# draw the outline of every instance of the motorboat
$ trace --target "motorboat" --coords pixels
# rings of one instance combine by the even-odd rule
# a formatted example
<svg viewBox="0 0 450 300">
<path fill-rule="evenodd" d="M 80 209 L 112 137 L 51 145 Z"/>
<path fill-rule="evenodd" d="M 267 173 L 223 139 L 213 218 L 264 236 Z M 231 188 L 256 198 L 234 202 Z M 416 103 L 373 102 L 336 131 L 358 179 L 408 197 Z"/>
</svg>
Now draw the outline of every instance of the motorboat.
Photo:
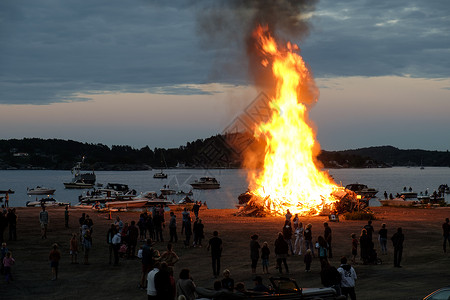
<svg viewBox="0 0 450 300">
<path fill-rule="evenodd" d="M 172 195 L 176 194 L 176 190 L 172 189 L 168 188 L 170 187 L 165 187 L 161 189 L 160 190 L 162 195 L 166 196 L 167 195 Z"/>
<path fill-rule="evenodd" d="M 53 195 L 56 190 L 57 189 L 48 188 L 39 186 L 35 186 L 37 187 L 31 189 L 27 188 L 27 194 L 30 195 Z"/>
<path fill-rule="evenodd" d="M 193 195 L 193 191 L 191 189 L 189 192 L 185 192 L 182 190 L 179 191 L 175 194 L 180 195 L 186 195 L 191 196 Z"/>
<path fill-rule="evenodd" d="M 153 178 L 158 179 L 164 179 L 168 177 L 168 175 L 164 173 L 161 171 L 162 172 L 155 173 L 153 176 Z"/>
<path fill-rule="evenodd" d="M 385 199 L 383 200 L 379 199 L 379 202 L 384 206 L 404 206 L 409 207 L 420 203 L 420 201 L 416 200 L 406 200 L 402 198 L 395 198 L 393 199 Z"/>
<path fill-rule="evenodd" d="M 84 161 L 84 156 L 81 162 L 77 162 L 75 166 L 71 170 L 74 177 L 73 177 L 71 182 L 65 182 L 64 184 L 65 188 L 70 189 L 88 189 L 94 187 L 96 180 L 96 176 L 94 172 L 90 173 L 81 173 L 81 166 Z"/>
<path fill-rule="evenodd" d="M 43 206 L 47 207 L 58 206 L 63 206 L 70 205 L 70 203 L 65 203 L 56 201 L 54 198 L 47 197 L 49 198 L 36 199 L 35 201 L 27 201 L 26 204 L 27 207 L 39 207 Z"/>
<path fill-rule="evenodd" d="M 106 202 L 105 204 L 106 208 L 138 208 L 146 206 L 148 201 L 144 199 L 140 200 L 134 200 L 118 201 L 114 201 Z"/>
<path fill-rule="evenodd" d="M 123 201 L 130 200 L 136 196 L 136 192 L 134 189 L 130 190 L 128 185 L 119 183 L 108 183 L 104 188 L 96 189 L 90 192 L 89 191 L 84 195 L 79 196 L 79 202 L 84 204 L 101 203 L 105 203 L 111 201 Z"/>
<path fill-rule="evenodd" d="M 162 196 L 160 197 L 158 197 L 157 193 L 154 191 L 149 191 L 142 193 L 138 196 L 131 199 L 134 200 L 145 200 L 147 201 L 146 205 L 149 206 L 161 205 L 166 205 L 173 204 L 173 202 Z"/>
<path fill-rule="evenodd" d="M 351 184 L 347 184 L 345 188 L 354 192 L 358 195 L 365 199 L 369 199 L 375 197 L 375 196 L 378 192 L 379 191 L 374 188 L 369 188 L 367 185 L 358 183 L 355 183 Z"/>
<path fill-rule="evenodd" d="M 202 177 L 198 180 L 196 180 L 189 184 L 195 189 L 219 189 L 220 187 L 220 183 L 213 177 Z"/>
</svg>

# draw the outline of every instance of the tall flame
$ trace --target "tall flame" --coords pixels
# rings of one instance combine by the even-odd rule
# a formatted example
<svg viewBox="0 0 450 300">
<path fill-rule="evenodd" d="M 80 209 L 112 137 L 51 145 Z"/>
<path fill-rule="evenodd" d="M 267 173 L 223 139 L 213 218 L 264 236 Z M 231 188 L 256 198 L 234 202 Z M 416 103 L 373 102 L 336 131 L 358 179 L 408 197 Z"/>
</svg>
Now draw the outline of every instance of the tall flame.
<svg viewBox="0 0 450 300">
<path fill-rule="evenodd" d="M 275 214 L 284 214 L 288 208 L 292 213 L 307 214 L 317 214 L 337 200 L 330 194 L 338 188 L 327 173 L 319 170 L 315 163 L 319 147 L 313 130 L 308 124 L 308 111 L 305 105 L 306 99 L 301 99 L 302 86 L 312 81 L 310 73 L 302 58 L 298 53 L 298 46 L 288 43 L 286 47 L 279 46 L 266 28 L 259 26 L 254 32 L 254 36 L 264 57 L 261 63 L 266 67 L 271 67 L 276 83 L 276 92 L 269 104 L 272 111 L 271 119 L 265 123 L 259 124 L 255 130 L 255 136 L 265 138 L 266 144 L 264 163 L 264 167 L 262 171 L 250 174 L 250 189 L 262 202 L 263 206 Z"/>
</svg>

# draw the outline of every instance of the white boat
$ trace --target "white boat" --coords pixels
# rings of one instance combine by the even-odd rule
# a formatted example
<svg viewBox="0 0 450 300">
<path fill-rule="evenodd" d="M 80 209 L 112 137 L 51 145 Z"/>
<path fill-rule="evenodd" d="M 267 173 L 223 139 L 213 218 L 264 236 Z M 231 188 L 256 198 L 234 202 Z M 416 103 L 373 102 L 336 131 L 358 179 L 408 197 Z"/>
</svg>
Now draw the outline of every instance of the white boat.
<svg viewBox="0 0 450 300">
<path fill-rule="evenodd" d="M 173 202 L 169 200 L 164 197 L 158 197 L 156 192 L 154 191 L 148 191 L 143 193 L 142 193 L 138 196 L 131 199 L 134 200 L 146 200 L 147 202 L 146 206 L 165 205 L 173 204 Z"/>
<path fill-rule="evenodd" d="M 201 177 L 200 179 L 195 181 L 189 184 L 195 189 L 219 189 L 220 187 L 220 183 L 213 177 Z"/>
<path fill-rule="evenodd" d="M 162 172 L 155 173 L 153 176 L 153 178 L 160 179 L 164 179 L 168 177 L 167 174 L 166 174 L 161 171 Z"/>
<path fill-rule="evenodd" d="M 56 201 L 54 198 L 44 198 L 40 199 L 36 199 L 35 201 L 27 201 L 26 204 L 27 207 L 41 207 L 43 204 L 45 207 L 58 206 L 63 206 L 70 205 L 70 203 L 65 203 Z"/>
<path fill-rule="evenodd" d="M 49 188 L 38 186 L 36 187 L 31 189 L 27 188 L 27 194 L 30 195 L 53 195 L 56 190 L 56 189 Z"/>
<path fill-rule="evenodd" d="M 87 189 L 92 188 L 95 184 L 96 180 L 96 176 L 94 172 L 90 173 L 81 173 L 81 166 L 84 161 L 84 156 L 82 160 L 83 161 L 77 163 L 71 170 L 74 177 L 73 177 L 71 182 L 65 182 L 64 184 L 65 188 L 70 189 Z"/>
<path fill-rule="evenodd" d="M 119 183 L 108 183 L 105 188 L 96 189 L 91 192 L 88 191 L 86 194 L 79 196 L 79 202 L 85 204 L 100 203 L 104 203 L 110 201 L 123 201 L 130 200 L 136 196 L 136 192 L 134 189 L 132 190 L 129 189 L 128 185 Z"/>
</svg>

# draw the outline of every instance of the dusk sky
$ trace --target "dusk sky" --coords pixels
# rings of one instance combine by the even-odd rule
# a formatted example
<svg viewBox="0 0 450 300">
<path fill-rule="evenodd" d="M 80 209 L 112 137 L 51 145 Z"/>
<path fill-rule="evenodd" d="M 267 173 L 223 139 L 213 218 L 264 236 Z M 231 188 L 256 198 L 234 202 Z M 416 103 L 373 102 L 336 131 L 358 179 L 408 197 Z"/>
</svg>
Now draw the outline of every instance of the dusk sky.
<svg viewBox="0 0 450 300">
<path fill-rule="evenodd" d="M 245 32 L 241 32 L 240 13 L 224 4 L 235 0 L 177 0 L 173 1 L 127 0 L 95 0 L 85 1 L 63 0 L 2 0 L 0 4 L 0 139 L 32 137 L 70 139 L 82 142 L 140 147 L 177 147 L 191 141 L 220 133 L 262 92 L 251 84 L 245 59 Z M 323 150 L 339 150 L 386 145 L 407 149 L 450 150 L 450 5 L 448 0 L 346 1 L 321 0 L 305 15 L 310 25 L 309 34 L 302 36 L 286 36 L 299 46 L 303 57 L 310 67 L 320 91 L 318 102 L 310 111 L 310 117 L 316 126 L 318 140 Z M 227 17 L 220 19 L 214 18 L 218 5 Z M 216 27 L 223 30 L 211 33 Z"/>
</svg>

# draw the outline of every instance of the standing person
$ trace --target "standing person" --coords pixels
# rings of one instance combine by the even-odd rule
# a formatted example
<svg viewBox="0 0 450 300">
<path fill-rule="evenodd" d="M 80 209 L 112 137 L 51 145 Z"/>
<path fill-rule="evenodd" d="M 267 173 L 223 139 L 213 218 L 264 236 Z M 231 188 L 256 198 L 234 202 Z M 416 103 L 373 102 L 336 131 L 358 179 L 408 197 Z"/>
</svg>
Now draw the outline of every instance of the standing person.
<svg viewBox="0 0 450 300">
<path fill-rule="evenodd" d="M 199 217 L 194 223 L 193 229 L 194 237 L 194 245 L 200 247 L 202 247 L 202 240 L 204 237 L 204 224 L 203 224 L 201 219 Z"/>
<path fill-rule="evenodd" d="M 82 213 L 81 217 L 79 218 L 79 222 L 80 228 L 84 223 L 86 218 L 86 214 L 84 213 Z"/>
<path fill-rule="evenodd" d="M 299 222 L 294 232 L 295 236 L 294 250 L 294 254 L 301 255 L 302 255 L 303 243 L 304 239 L 303 232 L 304 234 L 304 229 L 302 223 L 303 222 Z"/>
<path fill-rule="evenodd" d="M 109 255 L 109 264 L 112 264 L 112 259 L 114 250 L 113 239 L 113 238 L 117 232 L 116 226 L 113 224 L 111 224 L 106 236 L 106 241 L 108 245 Z"/>
<path fill-rule="evenodd" d="M 4 241 L 4 232 L 8 225 L 8 222 L 6 217 L 3 212 L 4 211 L 0 211 L 0 243 L 3 243 Z"/>
<path fill-rule="evenodd" d="M 312 239 L 312 224 L 307 224 L 305 230 L 304 229 L 304 234 L 305 246 L 306 250 L 309 249 L 311 250 L 313 258 L 315 256 L 314 253 L 314 251 Z"/>
<path fill-rule="evenodd" d="M 196 299 L 196 291 L 195 293 L 196 286 L 191 277 L 189 269 L 182 269 L 179 275 L 179 278 L 176 284 L 177 295 L 178 299 L 182 295 L 184 296 L 186 300 L 192 300 Z"/>
<path fill-rule="evenodd" d="M 142 272 L 141 281 L 139 287 L 142 289 L 144 289 L 146 285 L 146 281 L 148 273 L 152 270 L 156 262 L 156 258 L 159 257 L 159 253 L 155 250 L 152 247 L 152 239 L 148 238 L 142 249 Z"/>
<path fill-rule="evenodd" d="M 332 244 L 331 246 L 332 238 L 332 231 L 328 223 L 326 222 L 324 222 L 324 236 L 325 240 L 328 245 L 328 257 L 331 258 L 332 258 Z"/>
<path fill-rule="evenodd" d="M 41 234 L 41 239 L 47 239 L 47 228 L 49 220 L 48 212 L 46 210 L 44 205 L 42 205 L 42 211 L 40 212 L 39 219 L 41 226 L 42 236 Z"/>
<path fill-rule="evenodd" d="M 250 252 L 251 264 L 252 274 L 256 274 L 256 268 L 259 258 L 259 249 L 261 248 L 259 243 L 258 242 L 258 236 L 257 234 L 253 234 L 251 237 L 250 246 Z"/>
<path fill-rule="evenodd" d="M 85 233 L 83 237 L 83 241 L 82 242 L 84 250 L 84 259 L 83 263 L 86 265 L 89 265 L 89 254 L 92 247 L 92 239 L 90 230 L 88 228 Z"/>
<path fill-rule="evenodd" d="M 155 263 L 152 270 L 148 273 L 147 278 L 147 290 L 148 300 L 152 300 L 152 299 L 156 300 L 160 300 L 157 295 L 157 291 L 155 283 L 155 277 L 158 272 L 159 272 L 160 264 L 159 262 L 155 262 Z"/>
<path fill-rule="evenodd" d="M 372 242 L 373 233 L 374 231 L 374 227 L 372 225 L 372 220 L 368 220 L 368 224 L 365 225 L 364 228 L 366 230 L 367 234 L 368 237 L 371 242 Z"/>
<path fill-rule="evenodd" d="M 443 244 L 443 250 L 445 254 L 446 252 L 446 247 L 447 241 L 448 241 L 450 245 L 450 227 L 449 218 L 446 218 L 445 221 L 442 226 L 443 230 L 443 235 L 444 239 Z"/>
<path fill-rule="evenodd" d="M 127 237 L 128 248 L 127 249 L 127 257 L 130 258 L 134 258 L 136 253 L 136 248 L 139 232 L 138 228 L 137 228 L 134 220 L 133 220 L 128 228 Z"/>
<path fill-rule="evenodd" d="M 223 247 L 222 239 L 218 237 L 218 231 L 213 231 L 213 236 L 209 241 L 207 248 L 208 252 L 211 249 L 212 266 L 214 279 L 215 278 L 217 278 L 220 272 L 220 260 Z"/>
<path fill-rule="evenodd" d="M 184 242 L 185 248 L 189 248 L 190 246 L 190 239 L 192 235 L 192 228 L 191 223 L 191 219 L 190 217 L 186 220 L 185 227 L 185 240 Z"/>
<path fill-rule="evenodd" d="M 293 220 L 293 229 L 294 231 L 298 228 L 299 222 L 298 214 L 295 214 Z"/>
<path fill-rule="evenodd" d="M 160 241 L 162 242 L 164 241 L 162 231 L 163 222 L 163 218 L 158 212 L 154 214 L 153 221 L 154 229 L 156 240 L 156 241 Z"/>
<path fill-rule="evenodd" d="M 170 275 L 167 263 L 165 262 L 161 262 L 160 264 L 160 268 L 159 272 L 156 273 L 154 279 L 155 284 L 155 288 L 157 292 L 157 298 L 163 300 L 169 300 L 174 299 L 175 295 L 172 290 L 171 285 Z"/>
<path fill-rule="evenodd" d="M 114 256 L 114 266 L 117 266 L 119 263 L 119 251 L 121 244 L 121 233 L 119 232 L 119 228 L 120 227 L 116 226 L 116 232 L 111 241 L 112 243 L 113 248 L 112 248 Z"/>
<path fill-rule="evenodd" d="M 118 215 L 116 218 L 116 220 L 114 224 L 117 226 L 118 226 L 118 232 L 121 233 L 123 229 L 124 225 L 122 221 Z M 81 225 L 83 224 L 82 222 Z M 84 216 L 84 213 L 83 214 Z M 80 221 L 81 223 L 81 220 Z"/>
<path fill-rule="evenodd" d="M 183 234 L 185 226 L 185 224 L 187 221 L 187 220 L 190 216 L 190 214 L 186 207 L 184 207 L 182 214 L 182 225 L 181 234 Z"/>
<path fill-rule="evenodd" d="M 177 228 L 176 220 L 176 216 L 172 210 L 170 213 L 169 229 L 170 237 L 170 243 L 174 242 L 176 243 L 178 239 L 176 230 Z"/>
<path fill-rule="evenodd" d="M 305 254 L 304 257 L 305 268 L 305 272 L 311 272 L 310 267 L 311 267 L 312 259 L 312 253 L 314 252 L 310 250 L 312 249 L 307 249 Z"/>
<path fill-rule="evenodd" d="M 351 234 L 352 242 L 352 263 L 355 264 L 356 264 L 356 260 L 358 244 L 359 244 L 358 240 L 355 233 L 353 233 Z"/>
<path fill-rule="evenodd" d="M 71 264 L 78 264 L 77 260 L 78 250 L 78 239 L 76 233 L 73 233 L 70 242 L 70 248 Z"/>
<path fill-rule="evenodd" d="M 289 221 L 290 223 L 292 216 L 292 215 L 290 211 L 289 210 L 288 208 L 285 215 L 286 221 Z"/>
<path fill-rule="evenodd" d="M 379 235 L 379 240 L 381 251 L 383 255 L 387 254 L 387 232 L 386 225 L 387 224 L 383 223 L 381 228 L 378 233 Z"/>
<path fill-rule="evenodd" d="M 17 230 L 16 232 L 17 224 L 17 217 L 15 208 L 13 208 L 8 210 L 7 218 L 8 222 L 9 230 L 9 241 L 16 241 L 17 239 Z"/>
<path fill-rule="evenodd" d="M 86 225 L 87 223 L 88 229 L 89 229 L 91 234 L 93 233 L 93 220 L 88 216 L 90 215 L 86 215 L 85 222 Z"/>
<path fill-rule="evenodd" d="M 292 241 L 292 237 L 293 233 L 290 221 L 286 220 L 284 226 L 282 230 L 283 236 L 285 240 L 287 243 L 292 255 L 294 254 L 294 251 Z"/>
<path fill-rule="evenodd" d="M 263 246 L 261 249 L 261 256 L 263 271 L 264 274 L 269 274 L 268 265 L 269 267 L 269 260 L 270 250 L 266 241 L 265 243 L 264 241 Z"/>
<path fill-rule="evenodd" d="M 49 259 L 51 267 L 52 273 L 52 281 L 57 280 L 58 274 L 59 263 L 61 256 L 61 255 L 58 249 L 58 245 L 56 243 L 52 245 L 52 249 L 49 254 Z"/>
<path fill-rule="evenodd" d="M 400 226 L 397 230 L 397 232 L 393 235 L 391 239 L 393 243 L 394 251 L 394 267 L 396 267 L 401 268 L 400 262 L 401 263 L 403 249 L 404 235 L 402 232 L 402 228 Z"/>
<path fill-rule="evenodd" d="M 318 255 L 321 263 L 321 267 L 324 267 L 328 261 L 327 256 L 328 254 L 327 243 L 324 237 L 320 236 L 318 238 L 319 249 L 318 247 Z"/>
<path fill-rule="evenodd" d="M 12 277 L 11 267 L 15 264 L 15 260 L 12 256 L 12 254 L 9 250 L 6 254 L 5 258 L 2 261 L 2 263 L 4 267 L 4 271 L 6 282 L 9 283 L 9 281 L 13 280 Z"/>
<path fill-rule="evenodd" d="M 280 275 L 282 272 L 282 266 L 281 264 L 283 263 L 286 270 L 286 273 L 289 273 L 289 271 L 286 260 L 288 253 L 289 249 L 288 248 L 288 244 L 283 237 L 282 233 L 281 232 L 277 234 L 279 235 L 275 241 L 275 253 L 277 261 L 277 267 L 279 271 Z"/>
<path fill-rule="evenodd" d="M 347 259 L 345 256 L 341 258 L 341 264 L 339 268 L 337 269 L 341 276 L 341 289 L 342 295 L 345 295 L 347 299 L 349 295 L 352 300 L 356 300 L 355 287 L 355 283 L 357 279 L 357 277 L 356 273 L 354 269 L 351 265 L 347 264 Z"/>
<path fill-rule="evenodd" d="M 198 218 L 199 212 L 201 206 L 201 202 L 198 201 L 197 200 L 193 206 L 192 211 L 193 211 L 196 218 Z"/>
<path fill-rule="evenodd" d="M 64 216 L 65 224 L 65 228 L 69 228 L 69 209 L 68 211 L 69 206 L 67 204 L 65 207 Z"/>
<path fill-rule="evenodd" d="M 362 229 L 359 243 L 360 241 L 360 255 L 361 259 L 365 265 L 368 262 L 369 258 L 369 254 L 371 242 L 369 237 L 368 236 L 366 229 Z"/>
</svg>

